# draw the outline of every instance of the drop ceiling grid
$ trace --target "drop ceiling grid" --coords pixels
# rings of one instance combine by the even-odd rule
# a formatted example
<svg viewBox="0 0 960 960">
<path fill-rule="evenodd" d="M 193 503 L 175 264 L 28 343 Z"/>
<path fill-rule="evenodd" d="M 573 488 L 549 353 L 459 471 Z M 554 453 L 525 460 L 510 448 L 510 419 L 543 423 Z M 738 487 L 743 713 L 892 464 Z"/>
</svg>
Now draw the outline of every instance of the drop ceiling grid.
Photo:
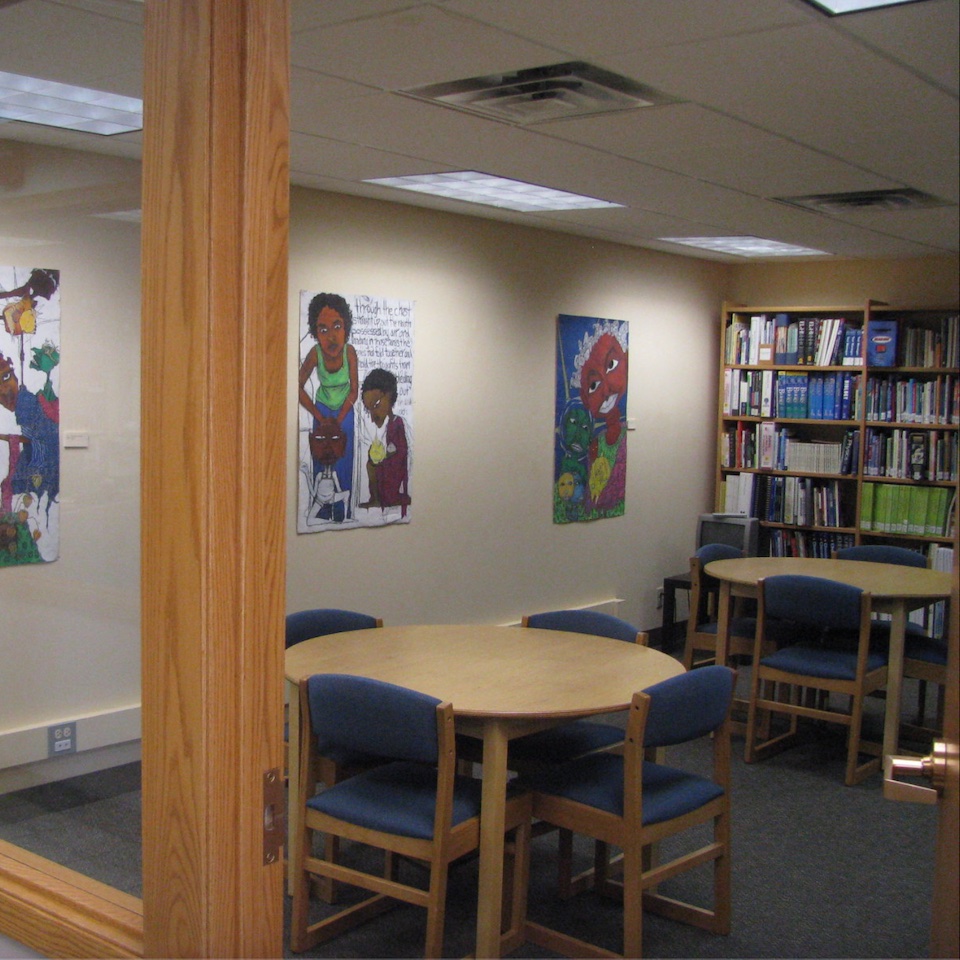
<svg viewBox="0 0 960 960">
<path fill-rule="evenodd" d="M 291 40 L 291 60 L 294 65 L 307 66 L 343 78 L 376 85 L 386 90 L 397 90 L 433 83 L 562 61 L 564 56 L 555 49 L 446 12 L 432 5 L 419 5 L 410 9 L 367 20 L 355 20 L 318 29 L 298 32 Z"/>
<path fill-rule="evenodd" d="M 899 185 L 779 136 L 697 104 L 683 103 L 553 123 L 537 128 L 545 134 L 591 146 L 604 151 L 762 197 L 778 196 L 785 192 L 812 193 L 891 188 Z M 709 149 L 691 149 L 692 145 L 709 144 Z"/>
<path fill-rule="evenodd" d="M 604 67 L 603 58 L 611 54 L 636 52 L 656 48 L 698 43 L 709 38 L 760 31 L 809 21 L 815 12 L 786 6 L 779 0 L 696 0 L 591 0 L 588 16 L 581 0 L 556 0 L 550 4 L 550 16 L 545 16 L 542 0 L 513 0 L 509 3 L 492 3 L 488 0 L 447 0 L 446 7 L 507 31 L 576 53 L 577 59 L 586 58 Z M 642 75 L 633 78 L 647 83 Z"/>
</svg>

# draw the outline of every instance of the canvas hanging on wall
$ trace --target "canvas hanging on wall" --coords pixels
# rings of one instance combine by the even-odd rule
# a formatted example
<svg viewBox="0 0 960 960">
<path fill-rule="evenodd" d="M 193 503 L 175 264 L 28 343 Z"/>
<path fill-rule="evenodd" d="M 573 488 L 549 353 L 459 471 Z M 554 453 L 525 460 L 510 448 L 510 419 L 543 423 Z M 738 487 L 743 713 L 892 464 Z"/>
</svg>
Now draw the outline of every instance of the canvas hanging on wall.
<svg viewBox="0 0 960 960">
<path fill-rule="evenodd" d="M 413 459 L 412 408 L 414 302 L 364 295 L 300 291 L 300 351 L 298 445 L 298 532 L 306 533 L 409 522 L 412 502 L 411 483 Z"/>
<path fill-rule="evenodd" d="M 625 506 L 626 468 L 626 426 L 628 359 L 628 323 L 623 321 L 560 314 L 557 322 L 556 357 L 555 459 L 553 492 L 554 523 L 580 522 L 623 515 Z"/>
<path fill-rule="evenodd" d="M 0 330 L 0 566 L 50 562 L 59 556 L 59 392 L 60 324 L 59 270 L 49 268 L 0 266 L 0 310 L 3 320 Z"/>
</svg>

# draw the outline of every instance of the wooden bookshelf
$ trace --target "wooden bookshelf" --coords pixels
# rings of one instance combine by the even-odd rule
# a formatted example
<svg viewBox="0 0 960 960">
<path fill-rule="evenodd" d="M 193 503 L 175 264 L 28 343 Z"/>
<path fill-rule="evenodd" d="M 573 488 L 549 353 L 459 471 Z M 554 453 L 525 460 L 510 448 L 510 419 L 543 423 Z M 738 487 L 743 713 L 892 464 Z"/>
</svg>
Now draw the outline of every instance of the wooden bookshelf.
<svg viewBox="0 0 960 960">
<path fill-rule="evenodd" d="M 840 547 L 862 543 L 897 543 L 928 552 L 935 562 L 939 549 L 954 545 L 957 521 L 958 447 L 960 440 L 960 348 L 957 309 L 927 310 L 898 309 L 870 302 L 855 306 L 752 306 L 724 304 L 721 325 L 715 511 L 748 513 L 761 519 L 761 554 L 826 556 Z"/>
</svg>

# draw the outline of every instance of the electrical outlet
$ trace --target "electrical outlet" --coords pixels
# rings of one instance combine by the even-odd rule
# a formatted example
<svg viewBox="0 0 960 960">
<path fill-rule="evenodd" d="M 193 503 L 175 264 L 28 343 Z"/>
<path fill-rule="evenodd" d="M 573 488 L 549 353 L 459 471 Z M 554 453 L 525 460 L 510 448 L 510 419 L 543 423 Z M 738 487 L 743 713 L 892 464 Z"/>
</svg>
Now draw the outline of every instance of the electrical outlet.
<svg viewBox="0 0 960 960">
<path fill-rule="evenodd" d="M 77 726 L 76 722 L 69 721 L 48 726 L 48 757 L 56 757 L 76 753 L 76 742 Z"/>
</svg>

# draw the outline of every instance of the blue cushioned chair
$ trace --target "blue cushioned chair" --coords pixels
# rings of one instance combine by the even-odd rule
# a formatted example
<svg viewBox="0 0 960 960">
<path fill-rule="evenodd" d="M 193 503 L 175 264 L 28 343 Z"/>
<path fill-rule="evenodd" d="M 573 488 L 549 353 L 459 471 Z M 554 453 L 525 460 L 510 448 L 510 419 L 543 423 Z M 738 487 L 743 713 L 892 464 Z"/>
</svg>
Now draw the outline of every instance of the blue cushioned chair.
<svg viewBox="0 0 960 960">
<path fill-rule="evenodd" d="M 364 613 L 335 608 L 314 608 L 291 613 L 286 616 L 285 633 L 285 647 L 289 648 L 310 638 L 332 634 L 382 627 L 383 623 L 381 619 Z M 377 756 L 361 752 L 336 749 L 331 754 L 318 756 L 314 769 L 317 782 L 330 786 L 383 761 Z M 332 882 L 324 880 L 319 885 L 321 896 L 328 903 L 335 902 L 336 892 Z M 331 858 L 336 858 L 336 840 L 331 838 Z"/>
<path fill-rule="evenodd" d="M 512 740 L 508 747 L 508 768 L 522 773 L 544 768 L 591 752 L 620 744 L 624 738 L 624 728 L 615 724 L 595 722 L 587 720 L 575 720 L 562 725 Z M 522 617 L 522 627 L 581 633 L 646 645 L 649 636 L 626 621 L 613 615 L 591 610 L 559 610 Z"/>
<path fill-rule="evenodd" d="M 508 768 L 522 774 L 546 769 L 558 763 L 596 751 L 619 746 L 624 740 L 624 727 L 617 724 L 587 720 L 574 720 L 564 724 L 511 740 L 508 747 Z M 591 610 L 564 609 L 523 616 L 522 627 L 581 633 L 644 645 L 648 643 L 648 634 L 640 631 L 627 621 L 613 615 Z M 578 881 L 572 877 L 573 857 L 572 833 L 561 830 L 559 839 L 558 890 L 560 897 L 570 897 L 578 887 Z M 535 827 L 535 836 L 553 828 L 539 822 Z M 478 760 L 474 748 L 468 746 L 466 756 Z"/>
<path fill-rule="evenodd" d="M 382 627 L 383 623 L 381 619 L 363 613 L 334 608 L 316 608 L 296 612 L 286 615 L 285 646 L 289 648 L 310 638 L 345 632 Z M 348 750 L 336 750 L 331 754 L 320 757 L 317 765 L 318 781 L 331 785 L 359 770 L 379 762 L 375 756 Z"/>
<path fill-rule="evenodd" d="M 922 736 L 931 735 L 937 731 L 924 728 L 926 709 L 926 688 L 928 681 L 938 685 L 937 714 L 937 729 L 942 730 L 946 679 L 947 644 L 944 639 L 931 636 L 918 624 L 908 620 L 906 627 L 903 673 L 904 678 L 916 679 L 920 682 L 916 722 L 910 730 Z M 834 556 L 839 559 L 886 563 L 923 568 L 929 565 L 927 557 L 918 551 L 899 546 L 882 544 L 871 544 L 854 546 L 836 551 Z M 884 639 L 888 636 L 889 625 L 888 621 L 874 621 L 874 639 Z"/>
<path fill-rule="evenodd" d="M 548 771 L 520 778 L 520 783 L 532 792 L 534 817 L 598 840 L 596 883 L 601 893 L 616 888 L 623 900 L 623 957 L 642 957 L 642 911 L 647 910 L 721 934 L 729 934 L 731 897 L 730 846 L 730 709 L 736 675 L 728 667 L 712 665 L 671 678 L 633 695 L 623 753 L 599 752 L 567 762 Z M 683 871 L 708 863 L 713 863 L 713 905 L 708 908 L 673 899 L 652 888 Z M 701 738 L 711 736 L 713 755 L 712 775 L 705 776 L 646 759 L 653 750 Z M 615 955 L 528 919 L 526 939 L 552 951 L 571 957 Z M 648 847 L 670 836 L 712 822 L 712 838 L 692 852 L 688 846 L 674 859 L 649 864 Z M 604 874 L 607 844 L 622 849 L 622 882 L 615 883 Z"/>
<path fill-rule="evenodd" d="M 303 813 L 301 828 L 293 843 L 293 910 L 291 928 L 291 949 L 300 953 L 386 910 L 397 901 L 419 905 L 427 909 L 426 957 L 441 956 L 448 868 L 452 861 L 479 847 L 481 781 L 457 775 L 453 706 L 413 690 L 366 678 L 335 674 L 318 674 L 301 681 L 301 796 L 292 799 Z M 515 789 L 506 804 L 506 831 L 516 831 L 511 882 L 513 927 L 504 936 L 517 937 L 525 911 L 531 803 L 529 795 Z M 312 770 L 318 756 L 339 750 L 364 753 L 375 751 L 390 762 L 354 776 L 311 796 Z M 375 847 L 386 852 L 383 877 L 314 855 L 314 834 L 334 836 Z M 371 891 L 373 896 L 310 925 L 309 918 L 310 879 L 316 875 Z M 430 866 L 428 889 L 399 882 L 396 855 L 418 859 Z"/>
<path fill-rule="evenodd" d="M 334 608 L 318 608 L 299 611 L 286 616 L 286 647 L 288 648 L 309 638 L 342 632 L 382 627 L 382 620 L 364 613 Z"/>
<path fill-rule="evenodd" d="M 848 728 L 845 784 L 853 785 L 880 768 L 880 744 L 863 741 L 861 735 L 864 699 L 868 694 L 885 686 L 887 679 L 887 657 L 885 649 L 871 645 L 871 599 L 868 593 L 849 585 L 817 577 L 784 575 L 765 577 L 759 581 L 758 627 L 756 636 L 744 759 L 751 763 L 796 743 L 799 717 L 841 724 Z M 791 621 L 804 632 L 802 639 L 765 656 L 761 651 L 769 618 Z M 850 711 L 832 710 L 829 701 L 831 692 L 849 697 Z M 787 732 L 771 732 L 768 720 L 781 714 L 790 717 Z M 813 700 L 804 693 L 826 693 L 826 699 Z M 860 752 L 873 754 L 867 762 L 859 763 Z"/>
<path fill-rule="evenodd" d="M 687 670 L 716 660 L 718 624 L 719 582 L 705 573 L 704 568 L 708 563 L 725 559 L 737 559 L 743 556 L 742 550 L 726 544 L 715 543 L 702 546 L 690 560 L 690 606 L 683 662 Z M 731 619 L 728 651 L 730 655 L 752 655 L 756 623 L 755 617 L 736 616 Z M 698 657 L 698 652 L 709 652 L 707 657 Z"/>
</svg>

